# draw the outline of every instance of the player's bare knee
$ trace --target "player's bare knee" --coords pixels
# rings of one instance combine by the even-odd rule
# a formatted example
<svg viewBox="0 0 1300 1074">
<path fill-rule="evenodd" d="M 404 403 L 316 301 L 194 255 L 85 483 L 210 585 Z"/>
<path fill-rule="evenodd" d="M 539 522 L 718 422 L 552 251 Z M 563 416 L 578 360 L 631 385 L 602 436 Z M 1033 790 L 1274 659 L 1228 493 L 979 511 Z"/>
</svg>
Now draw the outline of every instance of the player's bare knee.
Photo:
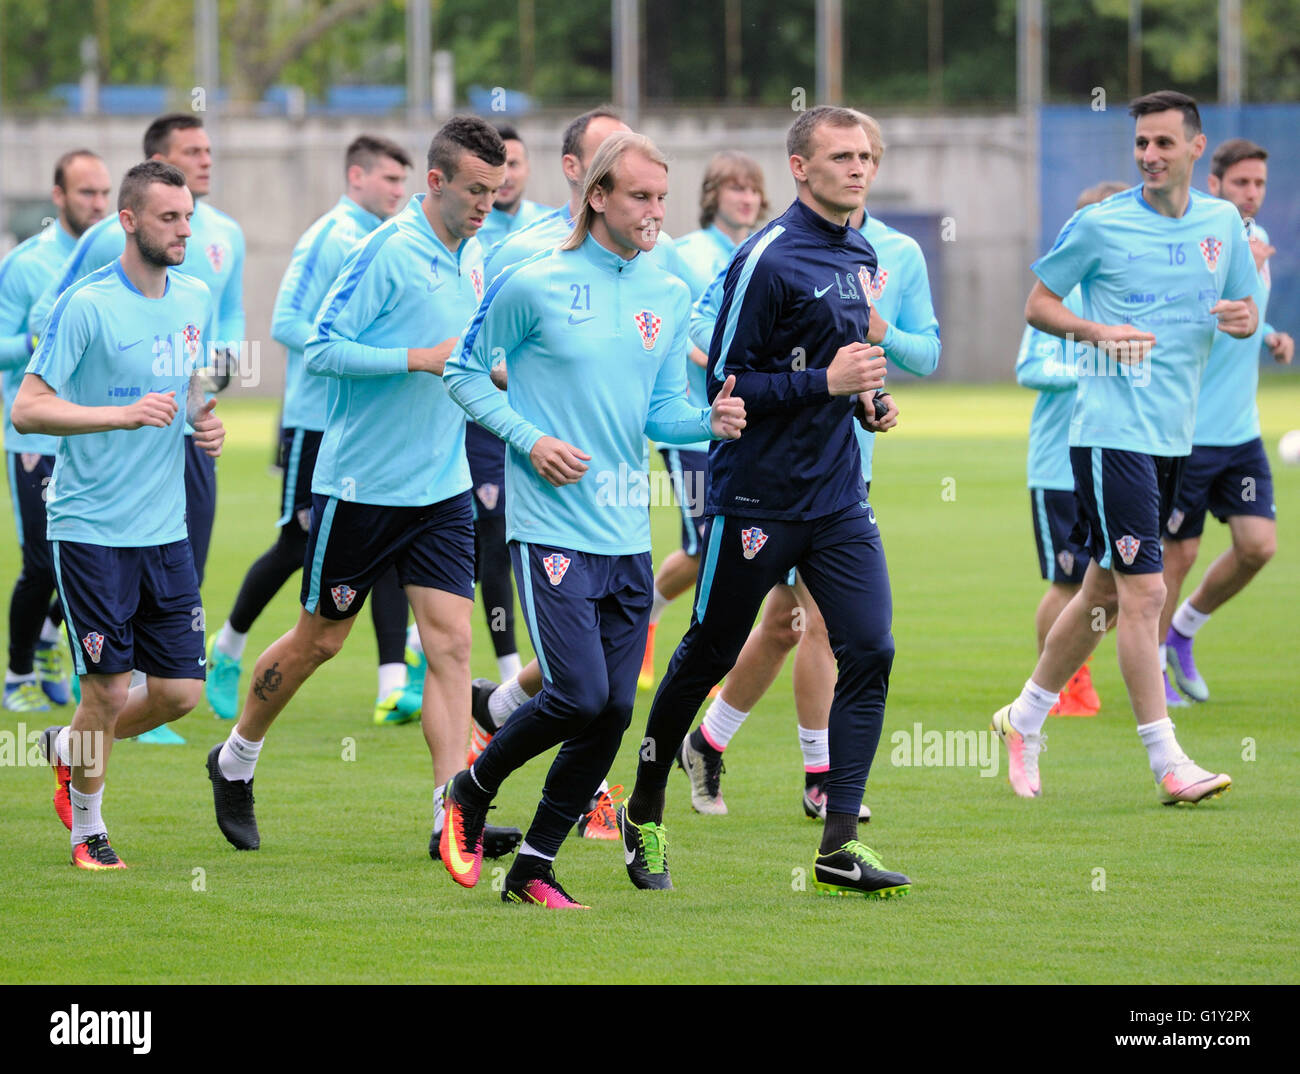
<svg viewBox="0 0 1300 1074">
<path fill-rule="evenodd" d="M 298 644 L 302 656 L 313 669 L 330 660 L 339 653 L 346 638 L 346 632 L 331 630 L 314 630 L 308 635 L 299 639 Z"/>
<path fill-rule="evenodd" d="M 458 623 L 448 626 L 426 626 L 421 631 L 421 644 L 430 667 L 435 668 L 467 667 L 470 659 L 472 639 L 472 629 L 468 623 Z"/>
<path fill-rule="evenodd" d="M 1276 538 L 1274 534 L 1267 538 L 1244 541 L 1233 545 L 1236 555 L 1242 566 L 1251 571 L 1257 571 L 1263 568 L 1273 557 L 1276 551 Z"/>
<path fill-rule="evenodd" d="M 203 684 L 201 680 L 181 679 L 150 679 L 150 688 L 151 700 L 165 715 L 168 721 L 179 719 L 189 713 L 197 706 L 203 695 Z"/>
</svg>

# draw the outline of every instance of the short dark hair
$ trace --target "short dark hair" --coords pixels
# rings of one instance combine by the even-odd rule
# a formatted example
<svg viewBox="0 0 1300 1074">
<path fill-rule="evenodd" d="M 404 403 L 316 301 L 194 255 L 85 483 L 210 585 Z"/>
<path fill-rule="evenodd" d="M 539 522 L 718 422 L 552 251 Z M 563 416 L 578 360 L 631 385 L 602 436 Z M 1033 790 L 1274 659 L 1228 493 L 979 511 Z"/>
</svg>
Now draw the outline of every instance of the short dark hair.
<svg viewBox="0 0 1300 1074">
<path fill-rule="evenodd" d="M 1136 118 L 1150 114 L 1173 110 L 1182 112 L 1185 130 L 1189 138 L 1194 137 L 1202 131 L 1201 119 L 1196 102 L 1192 97 L 1177 91 L 1161 90 L 1136 98 L 1130 103 L 1129 116 Z"/>
<path fill-rule="evenodd" d="M 591 121 L 597 118 L 609 118 L 621 122 L 621 116 L 610 106 L 602 105 L 578 116 L 567 125 L 563 133 L 561 155 L 571 155 L 580 158 L 582 140 Z"/>
<path fill-rule="evenodd" d="M 787 135 L 787 155 L 807 157 L 811 146 L 812 136 L 817 126 L 824 124 L 840 127 L 861 127 L 860 115 L 852 110 L 846 108 L 831 106 L 817 106 L 801 113 L 791 126 Z"/>
<path fill-rule="evenodd" d="M 496 124 L 496 129 L 502 141 L 513 140 L 518 141 L 523 145 L 523 140 L 516 128 L 512 124 Z"/>
<path fill-rule="evenodd" d="M 172 113 L 157 118 L 149 126 L 144 135 L 143 144 L 144 156 L 146 160 L 156 155 L 166 155 L 172 135 L 175 130 L 203 128 L 203 118 L 191 113 Z"/>
<path fill-rule="evenodd" d="M 162 161 L 147 160 L 132 167 L 126 174 L 119 189 L 118 210 L 128 209 L 137 214 L 143 206 L 148 188 L 156 183 L 183 188 L 187 187 L 184 174 L 175 166 Z"/>
<path fill-rule="evenodd" d="M 66 192 L 66 171 L 68 167 L 74 160 L 85 157 L 103 161 L 101 157 L 92 150 L 85 148 L 80 148 L 65 152 L 55 163 L 53 180 L 55 186 Z"/>
<path fill-rule="evenodd" d="M 436 133 L 429 147 L 427 165 L 429 170 L 437 168 L 449 179 L 454 178 L 462 153 L 470 153 L 491 166 L 498 166 L 505 163 L 505 149 L 502 139 L 491 125 L 477 116 L 454 116 Z"/>
<path fill-rule="evenodd" d="M 1268 158 L 1268 152 L 1262 146 L 1243 138 L 1234 138 L 1220 144 L 1214 151 L 1211 161 L 1211 174 L 1218 179 L 1222 179 L 1227 170 L 1243 160 L 1256 159 L 1265 162 Z"/>
<path fill-rule="evenodd" d="M 380 157 L 387 157 L 408 168 L 412 166 L 411 158 L 402 147 L 392 140 L 379 136 L 363 134 L 353 140 L 347 148 L 345 156 L 345 171 L 354 165 L 358 165 L 368 172 L 372 170 Z"/>
</svg>

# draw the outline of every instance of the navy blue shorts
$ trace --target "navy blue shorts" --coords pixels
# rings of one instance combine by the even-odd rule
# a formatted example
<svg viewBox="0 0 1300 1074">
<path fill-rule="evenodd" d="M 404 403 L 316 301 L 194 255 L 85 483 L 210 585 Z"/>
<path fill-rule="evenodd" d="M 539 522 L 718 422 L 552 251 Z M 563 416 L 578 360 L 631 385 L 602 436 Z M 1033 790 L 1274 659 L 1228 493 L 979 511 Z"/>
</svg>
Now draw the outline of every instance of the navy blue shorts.
<svg viewBox="0 0 1300 1074">
<path fill-rule="evenodd" d="M 282 471 L 281 514 L 277 522 L 278 528 L 294 523 L 304 532 L 309 532 L 313 502 L 311 488 L 315 464 L 323 435 L 323 431 L 284 427 L 281 431 L 279 451 L 277 462 Z"/>
<path fill-rule="evenodd" d="M 506 445 L 503 441 L 484 428 L 472 422 L 467 422 L 465 444 L 473 489 L 475 517 L 505 516 L 504 478 Z"/>
<path fill-rule="evenodd" d="M 47 529 L 45 502 L 46 489 L 52 476 L 55 457 L 31 453 L 8 452 L 8 476 L 24 573 L 49 576 L 53 569 L 51 550 L 46 534 Z"/>
<path fill-rule="evenodd" d="M 1221 523 L 1234 516 L 1255 516 L 1273 520 L 1276 515 L 1272 474 L 1262 439 L 1257 439 L 1235 446 L 1194 446 L 1184 466 L 1181 484 L 1166 520 L 1166 536 L 1171 539 L 1189 539 L 1202 536 L 1207 509 Z"/>
<path fill-rule="evenodd" d="M 77 674 L 114 674 L 136 669 L 158 678 L 205 679 L 204 620 L 190 542 L 183 540 L 159 546 L 118 548 L 66 541 L 52 541 L 56 581 Z"/>
<path fill-rule="evenodd" d="M 419 507 L 370 505 L 313 494 L 312 518 L 305 557 L 300 599 L 306 612 L 335 620 L 349 619 L 360 611 L 371 588 L 391 563 L 396 566 L 399 584 L 443 590 L 473 600 L 475 576 L 474 522 L 469 490 L 438 503 Z"/>
<path fill-rule="evenodd" d="M 192 434 L 184 437 L 185 447 L 185 460 L 186 520 L 198 583 L 203 581 L 215 516 L 217 494 L 216 461 L 194 443 Z"/>
<path fill-rule="evenodd" d="M 1079 515 L 1072 537 L 1073 542 L 1085 548 L 1101 568 L 1127 574 L 1161 573 L 1162 569 L 1161 534 L 1172 503 L 1176 496 L 1185 457 L 1167 457 L 1117 449 L 1071 446 L 1070 451 Z"/>
<path fill-rule="evenodd" d="M 682 550 L 687 556 L 699 557 L 705 523 L 704 510 L 708 453 L 700 451 L 684 450 L 675 447 L 661 446 L 659 450 L 664 460 L 681 513 Z"/>
<path fill-rule="evenodd" d="M 1078 505 L 1075 492 L 1051 489 L 1030 488 L 1031 511 L 1040 572 L 1043 579 L 1052 583 L 1077 585 L 1082 583 L 1090 557 L 1087 548 L 1075 543 L 1072 538 L 1078 517 Z"/>
</svg>

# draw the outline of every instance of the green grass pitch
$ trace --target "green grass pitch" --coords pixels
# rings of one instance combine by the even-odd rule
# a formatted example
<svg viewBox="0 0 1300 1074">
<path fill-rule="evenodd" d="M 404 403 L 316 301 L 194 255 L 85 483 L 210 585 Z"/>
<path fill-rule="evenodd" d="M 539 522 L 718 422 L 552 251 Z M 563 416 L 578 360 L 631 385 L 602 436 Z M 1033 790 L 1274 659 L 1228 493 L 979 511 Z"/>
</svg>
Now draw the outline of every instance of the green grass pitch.
<svg viewBox="0 0 1300 1074">
<path fill-rule="evenodd" d="M 1300 823 L 1294 612 L 1300 585 L 1300 470 L 1277 463 L 1277 437 L 1300 422 L 1300 381 L 1267 377 L 1260 405 L 1277 483 L 1279 554 L 1258 581 L 1203 629 L 1197 651 L 1213 700 L 1175 715 L 1180 741 L 1199 763 L 1234 776 L 1232 793 L 1195 809 L 1160 807 L 1115 664 L 1113 634 L 1100 645 L 1093 671 L 1104 705 L 1097 719 L 1050 720 L 1042 800 L 1023 802 L 1009 791 L 1001 752 L 995 779 L 972 767 L 896 766 L 894 732 L 986 730 L 991 712 L 1014 697 L 1034 664 L 1033 610 L 1044 586 L 1037 574 L 1024 478 L 1025 433 L 1033 394 L 1013 387 L 900 386 L 901 426 L 879 442 L 873 496 L 892 572 L 897 650 L 884 736 L 866 793 L 875 817 L 862 838 L 915 882 L 909 898 L 887 902 L 816 897 L 808 875 L 820 828 L 800 812 L 801 775 L 788 667 L 727 753 L 727 818 L 692 813 L 683 775 L 673 772 L 667 815 L 675 894 L 637 893 L 627 881 L 617 845 L 569 838 L 556 870 L 567 888 L 595 909 L 564 915 L 501 904 L 491 861 L 477 890 L 462 890 L 426 854 L 433 776 L 419 727 L 373 728 L 375 648 L 367 611 L 342 654 L 301 691 L 273 729 L 256 776 L 262 850 L 237 854 L 216 831 L 203 756 L 228 731 L 204 705 L 174 727 L 188 739 L 182 748 L 120 743 L 113 753 L 104 812 L 127 872 L 83 875 L 68 866 L 68 835 L 52 814 L 49 770 L 12 765 L 0 772 L 0 980 L 7 982 L 439 982 L 1254 983 L 1295 981 Z M 204 597 L 211 630 L 223 621 L 245 569 L 272 539 L 280 482 L 266 472 L 276 411 L 272 401 L 223 401 L 228 447 L 220 466 L 220 507 Z M 538 759 L 507 781 L 493 820 L 527 826 L 549 758 Z M 297 583 L 289 585 L 255 625 L 245 666 L 296 617 Z M 650 696 L 643 693 L 610 780 L 630 783 Z M 689 618 L 684 598 L 667 610 L 658 639 L 661 670 Z M 656 561 L 676 545 L 678 516 L 668 508 L 654 511 Z M 475 611 L 474 674 L 496 676 L 481 613 Z M 5 595 L 19 563 L 11 518 L 0 526 Z M 1226 544 L 1226 527 L 1211 523 L 1194 578 Z M 68 711 L 20 718 L 30 730 L 70 718 Z M 20 717 L 6 712 L 0 730 L 16 733 Z"/>
</svg>

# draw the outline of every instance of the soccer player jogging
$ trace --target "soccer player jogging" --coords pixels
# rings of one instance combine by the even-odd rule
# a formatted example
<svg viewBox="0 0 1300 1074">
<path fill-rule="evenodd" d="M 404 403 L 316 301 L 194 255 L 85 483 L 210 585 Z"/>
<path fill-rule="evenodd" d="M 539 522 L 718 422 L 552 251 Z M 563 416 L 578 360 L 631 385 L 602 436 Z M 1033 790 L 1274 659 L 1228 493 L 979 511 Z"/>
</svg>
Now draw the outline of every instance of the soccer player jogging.
<svg viewBox="0 0 1300 1074">
<path fill-rule="evenodd" d="M 375 581 L 394 564 L 415 616 L 428 665 L 421 721 L 438 783 L 457 772 L 469 733 L 470 614 L 473 600 L 473 535 L 463 413 L 448 397 L 440 376 L 446 359 L 483 292 L 482 256 L 476 235 L 501 181 L 505 151 L 494 129 L 475 117 L 455 117 L 434 136 L 428 154 L 427 193 L 414 196 L 404 209 L 353 247 L 322 304 L 304 354 L 308 375 L 331 378 L 327 418 L 312 481 L 313 501 L 297 624 L 258 657 L 241 715 L 225 743 L 212 747 L 207 762 L 219 829 L 237 849 L 256 849 L 260 844 L 252 791 L 255 767 L 271 724 L 306 680 L 341 648 Z M 502 830 L 503 853 L 520 834 Z M 436 804 L 432 855 L 442 821 Z"/>
<path fill-rule="evenodd" d="M 251 626 L 287 580 L 303 566 L 312 506 L 312 477 L 328 411 L 329 378 L 308 375 L 302 354 L 322 300 L 335 280 L 346 255 L 356 243 L 402 206 L 410 158 L 402 147 L 385 138 L 362 134 L 349 145 L 345 155 L 346 192 L 332 209 L 316 220 L 298 240 L 278 291 L 272 317 L 272 336 L 287 349 L 279 457 L 283 475 L 278 539 L 248 570 L 228 619 L 210 641 L 206 695 L 215 713 L 222 719 L 236 718 L 241 660 Z M 407 603 L 392 569 L 377 582 L 371 604 L 380 651 L 378 699 L 374 719 L 377 724 L 406 722 L 419 717 L 419 702 L 407 704 L 405 651 Z"/>
<path fill-rule="evenodd" d="M 908 891 L 908 877 L 884 870 L 875 854 L 857 839 L 860 803 L 881 731 L 894 646 L 890 631 L 892 600 L 879 529 L 866 496 L 860 450 L 852 428 L 858 397 L 883 387 L 886 362 L 882 348 L 865 342 L 873 327 L 868 293 L 878 262 L 870 243 L 849 221 L 863 203 L 872 161 L 871 143 L 857 112 L 820 106 L 800 114 L 787 135 L 787 151 L 798 194 L 794 204 L 740 247 L 727 271 L 718 324 L 709 351 L 711 393 L 733 375 L 750 419 L 743 440 L 715 444 L 710 451 L 704 551 L 690 627 L 674 654 L 651 707 L 633 791 L 620 815 L 628 874 L 638 888 L 672 889 L 663 830 L 664 791 L 675 756 L 708 689 L 733 666 L 765 595 L 796 566 L 823 615 L 840 672 L 830 713 L 826 824 L 815 864 L 815 885 L 820 892 L 885 896 Z"/>
<path fill-rule="evenodd" d="M 799 743 L 805 776 L 800 805 L 805 816 L 824 820 L 827 808 L 824 784 L 829 766 L 828 723 L 836 677 L 835 664 L 824 621 L 806 585 L 791 571 L 792 582 L 775 585 L 764 603 L 761 618 L 749 636 L 717 699 L 712 701 L 700 725 L 684 739 L 677 760 L 690 779 L 692 808 L 705 815 L 727 813 L 720 787 L 724 750 L 780 671 L 789 651 L 797 646 L 792 677 Z M 889 361 L 920 377 L 936 370 L 942 346 L 924 256 L 916 241 L 872 216 L 864 205 L 851 219 L 874 249 L 878 261 L 867 295 L 874 311 L 866 342 L 881 344 Z M 875 433 L 888 431 L 897 421 L 898 407 L 886 396 L 887 413 L 879 420 L 859 421 L 853 429 L 859 445 L 864 483 L 870 496 Z M 711 339 L 724 281 L 718 278 L 709 288 L 714 293 L 699 300 L 692 318 L 692 334 L 706 346 Z M 866 177 L 864 201 L 876 179 L 886 146 L 880 126 L 872 116 L 857 113 L 871 145 L 871 165 Z M 870 807 L 860 804 L 859 820 L 870 820 Z"/>
<path fill-rule="evenodd" d="M 522 670 L 515 636 L 514 605 L 510 558 L 505 537 L 504 461 L 505 443 L 473 422 L 466 422 L 466 450 L 474 493 L 476 570 L 489 631 L 501 680 L 509 679 Z M 523 197 L 531 171 L 526 148 L 516 128 L 503 124 L 496 127 L 506 149 L 505 176 L 492 210 L 478 237 L 486 255 L 495 245 L 552 211 Z"/>
<path fill-rule="evenodd" d="M 59 632 L 63 611 L 54 596 L 56 587 L 50 543 L 46 535 L 45 496 L 55 462 L 58 439 L 40 434 L 20 435 L 10 422 L 10 410 L 36 345 L 37 334 L 28 314 L 84 231 L 106 215 L 111 184 L 109 172 L 97 154 L 81 148 L 64 154 L 55 164 L 52 196 L 58 215 L 42 231 L 20 244 L 0 262 L 0 368 L 4 401 L 4 441 L 9 482 L 23 565 L 13 588 L 9 610 L 9 661 L 5 677 L 3 705 L 12 712 L 48 711 L 51 703 L 65 705 L 69 702 L 68 657 Z"/>
<path fill-rule="evenodd" d="M 613 134 L 630 131 L 615 112 L 600 106 L 572 119 L 562 135 L 561 168 L 570 191 L 569 202 L 502 241 L 488 256 L 488 280 L 492 280 L 505 269 L 543 251 L 550 251 L 566 241 L 583 210 L 586 176 L 598 149 Z M 473 728 L 467 764 L 472 762 L 514 710 L 541 691 L 543 678 L 536 658 L 499 686 L 490 679 L 473 680 Z M 612 841 L 618 839 L 614 805 L 620 788 L 609 788 L 604 782 L 577 823 L 584 837 Z M 685 281 L 688 274 L 672 242 L 661 229 L 648 258 Z"/>
<path fill-rule="evenodd" d="M 622 132 L 606 140 L 592 161 L 576 226 L 561 249 L 539 254 L 497 276 L 443 375 L 451 394 L 475 419 L 507 441 L 507 527 L 526 617 L 544 680 L 542 691 L 515 712 L 474 763 L 448 785 L 442 859 L 456 883 L 472 888 L 479 878 L 486 812 L 504 780 L 527 761 L 562 742 L 522 848 L 505 879 L 502 900 L 562 908 L 580 908 L 554 878 L 553 858 L 612 764 L 633 708 L 652 586 L 649 519 L 644 506 L 608 501 L 600 474 L 645 472 L 644 436 L 671 443 L 741 435 L 745 410 L 728 379 L 709 410 L 695 407 L 685 398 L 685 359 L 690 301 L 687 287 L 649 258 L 664 215 L 668 164 L 646 137 Z M 508 394 L 504 397 L 490 384 L 489 371 L 501 359 L 507 365 Z"/>
<path fill-rule="evenodd" d="M 761 168 L 749 155 L 734 151 L 721 151 L 709 161 L 700 191 L 700 229 L 677 239 L 677 251 L 686 270 L 693 303 L 698 300 L 715 277 L 726 267 L 739 244 L 745 240 L 768 208 Z M 654 594 L 643 662 L 638 681 L 639 688 L 648 689 L 654 685 L 654 649 L 657 624 L 666 605 L 692 587 L 698 572 L 708 441 L 682 446 L 659 447 L 682 513 L 682 544 L 665 559 L 655 577 Z M 700 346 L 692 346 L 688 355 L 687 378 L 689 398 L 699 406 L 707 402 L 707 351 Z"/>
<path fill-rule="evenodd" d="M 1167 713 L 1158 655 L 1158 623 L 1164 599 L 1160 537 L 1185 456 L 1190 452 L 1199 382 L 1217 330 L 1244 339 L 1254 333 L 1259 317 L 1253 298 L 1257 278 L 1238 212 L 1231 204 L 1190 190 L 1192 169 L 1206 145 L 1195 100 L 1175 91 L 1160 91 L 1134 100 L 1135 156 L 1144 183 L 1076 213 L 1064 227 L 1050 252 L 1032 265 L 1038 279 L 1027 301 L 1026 318 L 1033 327 L 1087 347 L 1076 355 L 1079 377 L 1070 430 L 1070 456 L 1090 561 L 1080 590 L 1057 616 L 1032 675 L 1017 699 L 994 714 L 992 726 L 1008 749 L 1010 782 L 1017 796 L 1032 798 L 1042 793 L 1038 764 L 1046 716 L 1070 677 L 1093 651 L 1103 633 L 1094 611 L 1103 608 L 1108 624 L 1118 613 L 1117 648 L 1120 667 L 1161 801 L 1195 803 L 1228 789 L 1231 777 L 1201 769 L 1182 751 Z M 1084 316 L 1069 312 L 1061 298 L 1080 285 Z"/>
<path fill-rule="evenodd" d="M 1035 612 L 1037 651 L 1041 654 L 1048 631 L 1064 607 L 1079 590 L 1090 558 L 1087 549 L 1072 539 L 1077 513 L 1069 451 L 1069 425 L 1079 378 L 1073 354 L 1067 352 L 1058 338 L 1027 325 L 1022 336 L 1015 369 L 1018 384 L 1038 392 L 1031 418 L 1028 448 L 1027 477 L 1031 503 L 1031 516 L 1041 576 L 1049 584 Z M 1071 677 L 1048 715 L 1093 716 L 1101 709 L 1087 661 Z M 1079 195 L 1076 211 L 1129 188 L 1124 183 L 1111 181 L 1088 188 Z M 1077 287 L 1063 301 L 1068 311 L 1082 317 L 1082 295 Z"/>
<path fill-rule="evenodd" d="M 199 700 L 204 670 L 202 611 L 184 517 L 184 416 L 190 416 L 195 444 L 214 457 L 220 453 L 225 429 L 190 381 L 211 339 L 215 315 L 207 285 L 171 268 L 183 263 L 194 201 L 178 168 L 151 160 L 131 168 L 120 187 L 118 204 L 126 245 L 121 258 L 74 283 L 57 301 L 13 405 L 12 420 L 18 431 L 61 437 L 47 504 L 48 535 L 82 698 L 69 728 L 47 728 L 40 744 L 56 775 L 55 810 L 71 831 L 73 865 L 90 870 L 122 868 L 100 814 L 106 770 L 113 739 L 134 736 L 188 713 Z M 145 685 L 129 689 L 132 668 L 145 672 Z"/>
<path fill-rule="evenodd" d="M 1259 277 L 1253 295 L 1261 320 L 1255 334 L 1243 339 L 1223 334 L 1216 336 L 1202 380 L 1191 450 L 1164 532 L 1164 577 L 1167 593 L 1160 624 L 1161 666 L 1166 668 L 1165 689 L 1169 706 L 1188 704 L 1168 680 L 1171 672 L 1180 691 L 1194 701 L 1208 701 L 1210 690 L 1194 664 L 1193 639 L 1210 615 L 1245 587 L 1276 551 L 1276 526 L 1272 475 L 1262 440 L 1256 398 L 1261 342 L 1279 364 L 1290 364 L 1294 353 L 1294 339 L 1264 323 L 1271 287 L 1270 256 L 1275 252 L 1264 229 L 1255 220 L 1264 199 L 1267 181 L 1267 150 L 1245 139 L 1231 139 L 1218 147 L 1212 156 L 1209 192 L 1234 204 L 1246 224 Z M 1196 559 L 1207 510 L 1229 526 L 1232 544 L 1210 567 L 1192 596 L 1179 605 L 1181 587 Z"/>
<path fill-rule="evenodd" d="M 212 148 L 200 116 L 178 112 L 160 117 L 149 125 L 143 139 L 144 159 L 162 160 L 182 170 L 195 203 L 185 260 L 180 270 L 203 281 L 211 292 L 217 319 L 214 338 L 225 350 L 218 365 L 229 365 L 229 351 L 237 351 L 245 335 L 242 284 L 245 244 L 242 231 L 233 219 L 203 201 L 211 189 Z M 116 215 L 86 230 L 54 281 L 32 310 L 32 324 L 38 333 L 59 294 L 78 279 L 119 258 L 126 244 L 123 228 Z M 216 505 L 216 475 L 214 459 L 189 438 L 186 442 L 186 519 L 200 587 L 203 581 Z"/>
</svg>

